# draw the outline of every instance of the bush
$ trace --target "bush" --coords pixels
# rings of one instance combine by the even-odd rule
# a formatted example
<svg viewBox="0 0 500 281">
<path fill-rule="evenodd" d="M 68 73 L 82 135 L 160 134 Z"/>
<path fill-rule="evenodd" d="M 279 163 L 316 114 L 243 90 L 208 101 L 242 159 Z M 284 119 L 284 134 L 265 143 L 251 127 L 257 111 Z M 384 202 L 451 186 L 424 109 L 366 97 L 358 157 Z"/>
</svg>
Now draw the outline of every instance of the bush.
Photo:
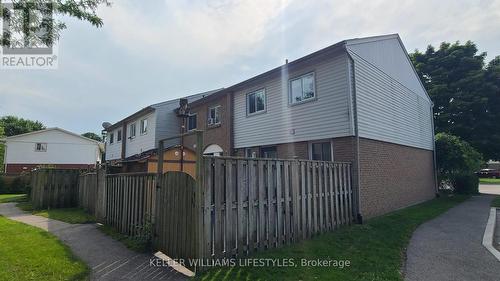
<svg viewBox="0 0 500 281">
<path fill-rule="evenodd" d="M 453 186 L 455 192 L 461 194 L 475 194 L 479 193 L 478 187 L 479 185 L 479 179 L 476 175 L 472 174 L 473 175 L 458 175 L 454 177 L 451 181 L 451 185 Z"/>
<path fill-rule="evenodd" d="M 0 194 L 5 193 L 4 190 L 6 189 L 6 185 L 5 181 L 1 175 L 0 177 Z"/>
<path fill-rule="evenodd" d="M 29 190 L 29 180 L 25 177 L 21 176 L 13 177 L 15 178 L 9 177 L 8 176 L 6 181 L 3 176 L 0 176 L 0 194 L 10 194 L 27 193 Z"/>
<path fill-rule="evenodd" d="M 456 136 L 443 133 L 436 134 L 436 151 L 438 175 L 438 182 L 441 189 L 452 188 L 455 192 L 465 194 L 478 193 L 478 187 L 479 181 L 475 173 L 481 166 L 483 162 L 481 154 L 474 149 L 471 145 Z"/>
</svg>

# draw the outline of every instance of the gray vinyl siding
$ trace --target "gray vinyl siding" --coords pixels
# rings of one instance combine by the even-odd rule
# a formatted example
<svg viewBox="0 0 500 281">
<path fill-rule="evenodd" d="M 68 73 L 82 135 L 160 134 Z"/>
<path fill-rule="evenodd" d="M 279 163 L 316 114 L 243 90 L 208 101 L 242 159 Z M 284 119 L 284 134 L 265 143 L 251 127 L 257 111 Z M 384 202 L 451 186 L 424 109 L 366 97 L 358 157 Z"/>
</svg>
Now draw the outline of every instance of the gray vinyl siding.
<svg viewBox="0 0 500 281">
<path fill-rule="evenodd" d="M 125 156 L 126 158 L 149 150 L 155 148 L 155 138 L 157 125 L 156 124 L 156 111 L 148 114 L 143 115 L 127 122 L 126 126 L 127 130 L 127 138 L 123 141 L 127 141 L 126 146 Z M 141 134 L 140 129 L 141 120 L 145 120 L 144 119 L 148 120 L 148 125 L 146 134 Z M 132 123 L 136 123 L 136 138 L 130 138 L 130 126 Z"/>
<path fill-rule="evenodd" d="M 180 133 L 181 120 L 177 116 L 175 111 L 179 106 L 179 99 L 174 100 L 155 105 L 151 105 L 156 109 L 156 126 L 155 143 L 154 147 L 156 148 L 159 140 L 181 134 Z M 171 140 L 165 144 L 165 147 L 178 144 L 180 143 L 180 140 Z"/>
<path fill-rule="evenodd" d="M 431 103 L 427 97 L 414 92 L 379 68 L 370 63 L 365 59 L 352 52 L 351 54 L 354 60 L 355 82 L 356 97 L 358 117 L 358 128 L 360 137 L 378 140 L 426 149 L 433 150 L 433 135 L 431 117 Z"/>
<path fill-rule="evenodd" d="M 271 79 L 266 82 L 239 91 L 234 94 L 234 144 L 235 148 L 323 139 L 352 135 L 351 128 L 348 93 L 349 95 L 348 61 L 347 53 L 340 52 L 328 59 L 306 66 L 289 74 L 285 71 L 280 78 Z M 311 101 L 300 104 L 290 105 L 288 91 L 289 79 L 305 74 L 314 71 L 315 79 L 316 100 Z M 247 116 L 247 110 L 246 97 L 248 93 L 265 87 L 267 103 L 265 113 Z"/>
<path fill-rule="evenodd" d="M 155 145 L 156 148 L 159 140 L 175 136 L 180 134 L 181 124 L 181 119 L 177 116 L 175 111 L 179 106 L 179 99 L 174 99 L 176 100 L 172 100 L 152 105 L 156 110 L 156 126 Z M 199 99 L 209 95 L 216 91 L 211 91 L 193 95 L 187 97 L 188 102 L 193 102 Z M 171 141 L 166 142 L 165 147 L 180 144 L 180 139 L 170 140 Z"/>
</svg>

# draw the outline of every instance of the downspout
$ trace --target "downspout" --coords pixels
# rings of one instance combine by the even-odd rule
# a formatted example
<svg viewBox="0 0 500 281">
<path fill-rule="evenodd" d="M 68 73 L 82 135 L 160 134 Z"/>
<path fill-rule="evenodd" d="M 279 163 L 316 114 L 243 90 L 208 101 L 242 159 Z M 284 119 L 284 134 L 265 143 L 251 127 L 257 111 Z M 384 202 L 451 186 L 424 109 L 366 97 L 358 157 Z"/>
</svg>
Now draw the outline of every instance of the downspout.
<svg viewBox="0 0 500 281">
<path fill-rule="evenodd" d="M 354 189 L 354 201 L 355 203 L 354 210 L 357 215 L 356 219 L 357 223 L 362 224 L 363 220 L 362 216 L 360 212 L 360 189 L 361 185 L 360 180 L 360 144 L 359 146 L 360 141 L 358 123 L 358 113 L 356 97 L 356 92 L 355 69 L 355 62 L 353 58 L 347 49 L 346 45 L 344 45 L 345 50 L 348 56 L 350 64 L 349 71 L 350 91 L 351 99 L 350 97 L 351 107 L 353 111 L 352 117 L 354 126 L 355 146 L 355 154 L 354 152 L 355 160 L 356 180 L 357 188 Z"/>
<path fill-rule="evenodd" d="M 432 134 L 433 154 L 433 170 L 434 174 L 435 192 L 437 198 L 439 194 L 439 189 L 438 178 L 437 173 L 438 175 L 437 166 L 436 147 L 435 140 L 435 136 L 434 117 L 434 111 L 433 113 L 434 102 L 433 104 L 431 100 L 430 112 L 431 110 L 431 114 Z"/>
<path fill-rule="evenodd" d="M 233 112 L 234 104 L 234 94 L 235 93 L 231 92 L 227 94 L 228 96 L 229 102 L 228 100 L 229 106 L 228 105 L 229 111 L 229 118 L 230 118 L 229 122 L 228 122 L 230 126 L 229 127 L 229 156 L 233 156 L 237 154 L 236 153 L 234 146 L 234 110 Z"/>
</svg>

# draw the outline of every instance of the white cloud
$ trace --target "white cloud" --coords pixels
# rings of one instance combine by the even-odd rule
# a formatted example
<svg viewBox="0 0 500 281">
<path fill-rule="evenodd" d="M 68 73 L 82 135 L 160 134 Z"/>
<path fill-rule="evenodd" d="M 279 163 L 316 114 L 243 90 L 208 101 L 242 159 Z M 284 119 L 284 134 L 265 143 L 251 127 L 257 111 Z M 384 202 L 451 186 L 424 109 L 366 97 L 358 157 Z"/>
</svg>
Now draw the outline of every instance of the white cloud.
<svg viewBox="0 0 500 281">
<path fill-rule="evenodd" d="M 266 35 L 268 26 L 273 20 L 288 4 L 290 0 L 275 1 L 257 0 L 235 1 L 237 0 L 215 1 L 165 1 L 161 8 L 161 16 L 148 16 L 148 12 L 135 4 L 130 2 L 123 2 L 115 3 L 111 8 L 103 10 L 102 14 L 105 24 L 105 28 L 118 45 L 129 49 L 137 55 L 155 56 L 160 61 L 181 65 L 190 64 L 194 65 L 210 63 L 214 64 L 218 63 L 225 64 L 236 56 L 252 52 L 261 42 Z"/>
<path fill-rule="evenodd" d="M 76 19 L 67 20 L 68 28 L 61 37 L 59 70 L 49 72 L 19 72 L 0 70 L 0 115 L 11 114 L 43 121 L 50 126 L 59 126 L 78 132 L 98 130 L 102 121 L 116 121 L 148 104 L 188 94 L 230 85 L 277 66 L 286 58 L 295 59 L 344 39 L 399 32 L 408 50 L 423 49 L 429 44 L 438 45 L 441 41 L 471 40 L 477 43 L 480 51 L 489 51 L 489 58 L 500 54 L 500 0 L 446 0 L 438 1 L 418 0 L 396 1 L 391 0 L 353 1 L 323 0 L 199 0 L 182 1 L 162 0 L 150 1 L 118 0 L 109 8 L 103 8 L 100 12 L 104 20 L 104 28 L 96 29 Z"/>
</svg>

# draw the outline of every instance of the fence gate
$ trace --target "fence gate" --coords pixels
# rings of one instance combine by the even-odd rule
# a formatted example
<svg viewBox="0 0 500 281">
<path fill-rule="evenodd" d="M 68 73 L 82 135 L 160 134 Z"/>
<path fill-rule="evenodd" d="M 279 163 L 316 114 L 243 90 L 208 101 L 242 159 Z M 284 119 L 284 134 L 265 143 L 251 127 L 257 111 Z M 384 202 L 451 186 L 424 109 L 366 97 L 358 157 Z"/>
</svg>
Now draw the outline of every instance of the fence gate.
<svg viewBox="0 0 500 281">
<path fill-rule="evenodd" d="M 195 200 L 196 182 L 189 174 L 181 172 L 166 172 L 161 178 L 159 182 L 156 196 L 155 227 L 154 244 L 155 248 L 161 251 L 170 257 L 176 259 L 182 259 L 187 260 L 196 257 L 194 240 L 196 242 L 195 232 L 196 225 L 195 220 L 197 216 L 195 214 Z"/>
</svg>

